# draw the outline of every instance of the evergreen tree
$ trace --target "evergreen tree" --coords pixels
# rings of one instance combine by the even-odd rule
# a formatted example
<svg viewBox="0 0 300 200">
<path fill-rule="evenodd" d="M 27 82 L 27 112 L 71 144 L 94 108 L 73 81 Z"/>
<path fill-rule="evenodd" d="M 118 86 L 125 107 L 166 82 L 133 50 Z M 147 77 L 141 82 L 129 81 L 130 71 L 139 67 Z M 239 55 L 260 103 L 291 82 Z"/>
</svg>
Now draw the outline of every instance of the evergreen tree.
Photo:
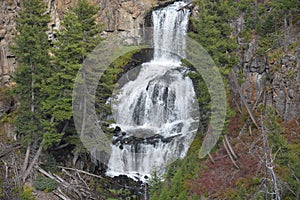
<svg viewBox="0 0 300 200">
<path fill-rule="evenodd" d="M 228 54 L 236 48 L 236 43 L 234 39 L 230 38 L 231 30 L 229 23 L 229 20 L 233 18 L 235 14 L 233 5 L 232 1 L 217 1 L 203 0 L 199 0 L 195 2 L 199 7 L 200 12 L 196 17 L 192 19 L 194 30 L 195 31 L 190 33 L 190 36 L 198 42 L 205 48 L 212 58 L 217 66 L 231 66 L 236 64 L 236 58 Z"/>
<path fill-rule="evenodd" d="M 162 200 L 170 200 L 173 198 L 171 198 L 168 186 L 167 187 L 165 183 L 164 185 L 161 192 L 159 199 Z"/>
<path fill-rule="evenodd" d="M 290 18 L 290 22 L 289 23 L 291 26 L 292 22 L 292 12 L 296 11 L 299 6 L 299 1 L 297 0 L 273 0 L 271 3 L 271 5 L 273 5 L 275 9 L 275 14 L 279 14 L 278 18 L 282 18 L 283 22 L 283 43 L 284 51 L 288 50 L 287 49 L 287 45 L 288 41 L 287 41 L 288 23 L 288 18 Z"/>
<path fill-rule="evenodd" d="M 67 128 L 72 123 L 72 94 L 76 76 L 82 64 L 88 53 L 92 51 L 100 42 L 100 26 L 95 23 L 95 15 L 98 9 L 90 4 L 89 4 L 87 0 L 80 0 L 75 7 L 70 9 L 70 10 L 66 15 L 62 23 L 62 30 L 58 34 L 58 39 L 56 43 L 54 43 L 55 48 L 53 51 L 54 56 L 53 59 L 51 76 L 44 81 L 44 89 L 48 96 L 44 103 L 42 108 L 51 119 L 50 124 L 48 124 L 49 129 L 48 140 L 48 146 L 60 140 Z"/>
<path fill-rule="evenodd" d="M 151 178 L 149 182 L 150 187 L 149 191 L 150 195 L 151 198 L 149 199 L 154 200 L 158 200 L 159 198 L 159 193 L 163 185 L 162 180 L 159 176 L 157 171 L 155 168 L 152 173 Z"/>
<path fill-rule="evenodd" d="M 172 186 L 170 190 L 170 195 L 175 198 L 176 197 L 182 192 L 184 188 L 183 189 L 184 176 L 183 171 L 179 168 L 174 175 L 174 177 L 172 179 Z"/>
<path fill-rule="evenodd" d="M 78 21 L 81 25 L 81 29 L 83 36 L 83 38 L 82 38 L 84 42 L 83 46 L 87 52 L 91 52 L 99 43 L 102 40 L 99 36 L 102 30 L 101 29 L 101 25 L 97 24 L 96 21 L 95 15 L 96 15 L 99 9 L 99 7 L 92 5 L 86 0 L 80 0 L 77 5 L 73 10 L 77 17 Z"/>
<path fill-rule="evenodd" d="M 41 109 L 41 103 L 45 100 L 45 95 L 42 91 L 41 83 L 44 78 L 49 75 L 49 48 L 48 37 L 46 33 L 50 20 L 49 16 L 44 14 L 46 10 L 44 4 L 39 0 L 24 0 L 22 3 L 22 9 L 17 19 L 17 34 L 14 40 L 15 44 L 12 49 L 16 56 L 19 65 L 14 78 L 17 84 L 15 91 L 18 95 L 18 101 L 20 105 L 18 108 L 18 114 L 16 120 L 17 131 L 24 137 L 23 142 L 28 143 L 34 142 L 37 143 L 42 138 L 43 132 L 42 122 L 43 120 L 43 114 Z"/>
</svg>

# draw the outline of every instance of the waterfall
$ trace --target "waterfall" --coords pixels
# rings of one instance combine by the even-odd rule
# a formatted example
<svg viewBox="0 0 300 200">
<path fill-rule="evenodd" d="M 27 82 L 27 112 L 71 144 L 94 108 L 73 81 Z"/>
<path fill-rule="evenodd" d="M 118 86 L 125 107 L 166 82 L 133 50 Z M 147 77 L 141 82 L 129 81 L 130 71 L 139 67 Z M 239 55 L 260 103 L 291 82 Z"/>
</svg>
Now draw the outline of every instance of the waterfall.
<svg viewBox="0 0 300 200">
<path fill-rule="evenodd" d="M 153 11 L 152 14 L 153 25 L 154 57 L 153 61 L 143 64 L 138 70 L 131 70 L 122 76 L 130 77 L 130 73 L 138 73 L 133 80 L 129 81 L 120 88 L 120 92 L 116 94 L 115 100 L 112 107 L 115 121 L 115 131 L 112 144 L 112 151 L 108 165 L 107 175 L 111 176 L 126 175 L 134 179 L 145 181 L 150 177 L 154 170 L 159 174 L 163 173 L 166 166 L 176 159 L 184 157 L 196 133 L 198 126 L 198 105 L 193 87 L 192 80 L 187 76 L 188 70 L 180 65 L 180 57 L 184 57 L 185 37 L 187 30 L 189 10 L 176 11 L 186 4 L 183 2 L 176 2 L 164 8 Z"/>
<path fill-rule="evenodd" d="M 175 56 L 177 55 L 173 55 L 169 52 L 171 51 L 182 57 L 185 57 L 183 52 L 185 45 L 185 38 L 187 30 L 189 17 L 189 10 L 185 10 L 187 9 L 177 11 L 186 4 L 182 2 L 176 2 L 163 9 L 156 10 L 152 12 L 153 30 L 154 52 L 154 61 L 165 61 L 169 62 L 170 60 L 174 60 L 179 59 Z"/>
</svg>

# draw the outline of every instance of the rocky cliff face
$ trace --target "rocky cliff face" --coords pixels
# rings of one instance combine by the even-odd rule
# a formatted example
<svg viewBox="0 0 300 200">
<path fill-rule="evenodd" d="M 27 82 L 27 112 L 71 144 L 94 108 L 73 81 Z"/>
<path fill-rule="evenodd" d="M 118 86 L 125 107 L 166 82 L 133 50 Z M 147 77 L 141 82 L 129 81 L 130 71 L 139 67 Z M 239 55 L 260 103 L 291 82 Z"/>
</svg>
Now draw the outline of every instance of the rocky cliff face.
<svg viewBox="0 0 300 200">
<path fill-rule="evenodd" d="M 15 33 L 15 25 L 16 25 L 15 21 L 17 14 L 17 13 L 20 9 L 19 5 L 20 7 L 19 1 L 9 1 L 3 0 L 5 1 L 0 1 L 0 20 L 1 18 L 0 25 L 0 85 L 3 86 L 7 86 L 11 84 L 10 80 L 10 76 L 14 73 L 16 65 L 15 59 L 10 50 L 9 47 L 12 43 L 13 36 Z"/>
<path fill-rule="evenodd" d="M 288 121 L 300 117 L 300 101 L 299 103 L 300 95 L 300 47 L 299 45 L 292 49 L 288 49 L 287 52 L 279 52 L 276 50 L 269 49 L 262 55 L 258 53 L 258 41 L 254 38 L 249 42 L 245 42 L 243 38 L 237 37 L 239 48 L 244 50 L 239 51 L 238 56 L 240 60 L 239 66 L 234 70 L 242 76 L 238 78 L 243 79 L 242 90 L 249 104 L 255 105 L 254 104 L 258 97 L 263 98 L 267 105 L 275 108 L 276 112 L 286 121 Z M 243 30 L 245 21 L 241 14 L 232 24 L 236 35 L 238 35 Z M 291 29 L 287 35 L 289 44 L 294 43 L 296 38 L 299 38 L 300 34 L 296 29 L 291 28 Z M 260 95 L 262 93 L 265 95 Z"/>
<path fill-rule="evenodd" d="M 97 21 L 103 25 L 104 29 L 104 34 L 111 33 L 116 33 L 130 30 L 135 29 L 143 28 L 145 25 L 145 18 L 148 13 L 154 8 L 158 6 L 164 6 L 162 5 L 175 1 L 173 0 L 117 0 L 92 0 L 93 4 L 100 7 L 100 10 L 97 17 Z M 52 18 L 51 29 L 60 29 L 60 21 L 68 8 L 71 5 L 76 1 L 72 0 L 47 0 L 48 8 Z"/>
<path fill-rule="evenodd" d="M 152 8 L 171 2 L 171 0 L 145 0 L 141 1 L 137 0 L 92 0 L 94 5 L 101 7 L 96 20 L 104 26 L 104 30 L 103 34 L 116 33 L 134 29 L 138 29 L 143 27 L 145 23 L 145 16 L 150 12 Z M 16 64 L 14 56 L 9 49 L 9 47 L 12 43 L 12 39 L 15 32 L 15 21 L 18 11 L 20 11 L 20 0 L 5 0 L 0 2 L 0 19 L 3 19 L 0 23 L 0 82 L 2 86 L 7 86 L 11 84 L 10 79 L 16 68 Z M 51 17 L 51 22 L 49 25 L 49 40 L 52 40 L 55 36 L 55 31 L 60 29 L 60 22 L 69 7 L 77 1 L 74 0 L 44 0 L 47 6 L 47 11 Z"/>
<path fill-rule="evenodd" d="M 146 15 L 155 7 L 164 5 L 164 4 L 172 2 L 172 0 L 98 0 L 92 0 L 92 3 L 101 8 L 97 15 L 97 21 L 102 24 L 104 28 L 103 35 L 114 34 L 134 29 L 144 28 Z M 10 87 L 13 85 L 13 81 L 11 81 L 11 77 L 15 71 L 17 64 L 14 56 L 10 50 L 9 46 L 13 44 L 13 38 L 16 33 L 16 20 L 17 14 L 21 9 L 21 0 L 2 0 L 0 3 L 0 77 L 0 87 Z M 77 1 L 74 0 L 44 0 L 47 7 L 47 12 L 51 17 L 51 21 L 49 25 L 49 30 L 48 34 L 49 42 L 55 38 L 55 32 L 61 28 L 61 22 L 69 7 Z M 7 102 L 4 102 L 4 97 L 3 99 L 0 94 L 0 116 L 7 111 L 8 107 L 6 106 Z"/>
<path fill-rule="evenodd" d="M 271 57 L 267 51 L 265 55 L 257 55 L 258 44 L 255 38 L 246 43 L 242 38 L 238 38 L 238 42 L 240 47 L 244 46 L 243 50 L 239 52 L 240 64 L 238 69 L 243 75 L 244 82 L 242 86 L 244 93 L 250 104 L 253 104 L 262 90 L 268 91 L 265 97 L 269 105 L 273 106 L 276 110 L 286 121 L 294 118 L 299 117 L 300 105 L 299 101 L 300 97 L 300 60 L 299 58 L 300 52 L 299 48 L 291 52 Z M 152 9 L 156 7 L 172 2 L 171 0 L 93 0 L 94 4 L 101 7 L 96 20 L 104 26 L 104 35 L 118 33 L 134 29 L 138 29 L 145 26 L 145 20 Z M 15 21 L 18 11 L 20 11 L 20 0 L 5 0 L 0 2 L 0 19 L 3 19 L 0 23 L 0 86 L 12 86 L 11 76 L 14 72 L 16 68 L 16 63 L 14 55 L 10 51 L 9 47 L 12 43 L 12 39 L 15 33 Z M 49 25 L 49 41 L 55 37 L 55 30 L 60 30 L 60 22 L 67 10 L 69 6 L 73 4 L 76 0 L 45 0 L 46 5 L 52 21 Z M 241 14 L 232 24 L 236 35 L 237 35 L 244 29 L 244 19 Z M 195 7 L 193 11 L 194 14 L 200 11 Z M 290 38 L 297 38 L 298 31 Z"/>
</svg>

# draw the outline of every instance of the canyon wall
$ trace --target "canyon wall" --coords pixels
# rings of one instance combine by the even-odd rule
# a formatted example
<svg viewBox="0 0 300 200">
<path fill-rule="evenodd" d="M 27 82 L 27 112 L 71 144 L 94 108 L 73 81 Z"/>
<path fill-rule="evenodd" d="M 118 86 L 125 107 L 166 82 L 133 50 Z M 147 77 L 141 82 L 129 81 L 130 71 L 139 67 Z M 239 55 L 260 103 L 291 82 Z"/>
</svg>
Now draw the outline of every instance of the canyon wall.
<svg viewBox="0 0 300 200">
<path fill-rule="evenodd" d="M 258 97 L 269 106 L 274 108 L 277 114 L 282 117 L 286 121 L 296 119 L 300 117 L 300 50 L 299 42 L 294 48 L 287 48 L 285 52 L 278 49 L 268 49 L 262 54 L 259 50 L 259 45 L 255 37 L 247 41 L 240 36 L 245 26 L 244 16 L 240 15 L 231 25 L 234 31 L 234 35 L 237 35 L 238 48 L 237 55 L 239 59 L 239 63 L 235 70 L 236 74 L 239 74 L 242 83 L 241 88 L 249 104 L 254 105 Z M 290 27 L 286 34 L 286 46 L 292 46 L 296 41 L 300 34 L 296 27 Z"/>
<path fill-rule="evenodd" d="M 240 60 L 239 66 L 234 70 L 242 74 L 244 82 L 242 85 L 242 89 L 249 103 L 253 104 L 262 90 L 268 91 L 264 97 L 270 106 L 274 107 L 279 115 L 280 115 L 286 120 L 290 120 L 299 117 L 300 107 L 299 98 L 300 100 L 300 61 L 299 57 L 300 51 L 298 46 L 292 51 L 275 56 L 270 56 L 271 52 L 266 52 L 264 56 L 257 53 L 258 45 L 255 39 L 246 42 L 241 38 L 237 37 L 240 49 L 237 54 Z M 97 21 L 102 24 L 104 29 L 103 35 L 113 34 L 144 27 L 146 19 L 153 8 L 164 5 L 173 1 L 151 0 L 93 0 L 93 3 L 101 8 L 97 16 Z M 14 84 L 11 78 L 17 66 L 14 56 L 8 47 L 12 44 L 15 31 L 15 21 L 18 11 L 20 11 L 20 0 L 5 0 L 0 2 L 0 19 L 3 19 L 0 23 L 0 83 L 1 87 L 10 87 Z M 51 17 L 51 22 L 49 25 L 49 41 L 55 37 L 55 31 L 60 29 L 60 24 L 61 20 L 68 9 L 75 1 L 73 0 L 44 0 L 47 6 L 47 10 Z M 235 20 L 231 24 L 234 30 L 234 34 L 237 35 L 243 30 L 244 24 L 243 16 L 240 16 Z M 296 30 L 290 30 L 288 35 L 290 35 L 288 42 L 292 43 L 300 35 Z M 0 114 L 6 112 L 3 100 L 0 99 Z M 201 12 L 195 7 L 193 13 Z M 265 87 L 267 82 L 271 87 Z"/>
<path fill-rule="evenodd" d="M 97 15 L 97 21 L 104 27 L 103 35 L 121 32 L 129 30 L 142 28 L 145 23 L 145 18 L 152 8 L 163 5 L 173 1 L 167 0 L 142 0 L 144 1 L 136 0 L 92 0 L 93 4 L 100 7 L 100 9 Z M 16 66 L 15 58 L 9 48 L 13 41 L 13 37 L 16 30 L 15 28 L 16 24 L 15 20 L 19 11 L 21 10 L 20 5 L 21 0 L 5 0 L 0 2 L 0 19 L 3 19 L 0 23 L 0 82 L 2 86 L 9 86 L 11 83 L 10 79 L 15 70 Z M 47 6 L 47 11 L 51 17 L 51 22 L 49 25 L 49 40 L 52 40 L 55 36 L 55 31 L 60 29 L 60 22 L 70 6 L 76 2 L 75 0 L 44 0 Z"/>
</svg>

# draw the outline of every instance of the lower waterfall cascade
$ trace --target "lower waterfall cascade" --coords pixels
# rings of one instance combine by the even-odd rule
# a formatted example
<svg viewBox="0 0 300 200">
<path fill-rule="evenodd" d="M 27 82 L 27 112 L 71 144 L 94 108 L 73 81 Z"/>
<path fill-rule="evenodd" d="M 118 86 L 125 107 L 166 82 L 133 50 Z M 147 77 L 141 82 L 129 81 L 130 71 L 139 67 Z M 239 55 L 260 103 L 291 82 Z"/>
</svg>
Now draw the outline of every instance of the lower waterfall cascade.
<svg viewBox="0 0 300 200">
<path fill-rule="evenodd" d="M 113 116 L 115 120 L 116 124 L 114 124 L 115 130 L 111 146 L 112 150 L 106 174 L 111 177 L 122 175 L 126 175 L 136 180 L 141 180 L 147 182 L 155 170 L 159 175 L 163 174 L 167 165 L 179 158 L 185 157 L 189 147 L 197 132 L 199 120 L 199 109 L 197 100 L 192 81 L 186 74 L 190 71 L 181 65 L 180 58 L 184 57 L 185 38 L 187 30 L 189 14 L 189 10 L 185 9 L 177 11 L 187 3 L 182 2 L 176 2 L 164 8 L 157 9 L 152 12 L 154 52 L 154 57 L 152 61 L 141 65 L 138 74 L 134 80 L 130 80 L 122 86 L 112 101 Z M 122 76 L 127 76 L 132 71 L 129 71 Z"/>
</svg>

